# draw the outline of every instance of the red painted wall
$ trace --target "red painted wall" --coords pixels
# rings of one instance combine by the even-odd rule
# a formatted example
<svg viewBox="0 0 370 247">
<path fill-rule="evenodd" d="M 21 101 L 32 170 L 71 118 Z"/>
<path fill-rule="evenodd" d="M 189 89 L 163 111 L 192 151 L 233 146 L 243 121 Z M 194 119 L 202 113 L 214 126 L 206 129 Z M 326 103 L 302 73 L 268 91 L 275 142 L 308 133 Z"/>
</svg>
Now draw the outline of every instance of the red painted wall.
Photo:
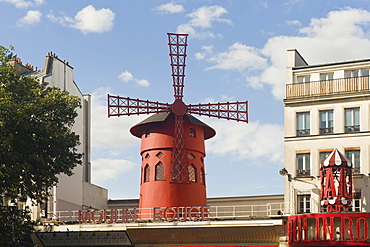
<svg viewBox="0 0 370 247">
<path fill-rule="evenodd" d="M 192 164 L 195 168 L 196 182 L 181 183 L 171 182 L 172 159 L 173 139 L 174 127 L 172 113 L 164 122 L 146 124 L 146 128 L 150 128 L 150 133 L 147 137 L 148 132 L 143 130 L 141 143 L 142 169 L 139 208 L 170 207 L 193 206 L 207 206 L 206 196 L 205 175 L 204 163 L 205 151 L 203 126 L 193 124 L 184 116 L 184 137 L 185 141 L 187 166 Z M 165 172 L 163 180 L 155 180 L 155 166 L 160 162 L 164 163 Z M 150 168 L 149 182 L 144 180 L 144 171 L 147 164 Z M 196 137 L 190 137 L 190 128 L 194 128 L 196 132 Z M 203 168 L 203 178 L 201 178 L 201 171 Z"/>
</svg>

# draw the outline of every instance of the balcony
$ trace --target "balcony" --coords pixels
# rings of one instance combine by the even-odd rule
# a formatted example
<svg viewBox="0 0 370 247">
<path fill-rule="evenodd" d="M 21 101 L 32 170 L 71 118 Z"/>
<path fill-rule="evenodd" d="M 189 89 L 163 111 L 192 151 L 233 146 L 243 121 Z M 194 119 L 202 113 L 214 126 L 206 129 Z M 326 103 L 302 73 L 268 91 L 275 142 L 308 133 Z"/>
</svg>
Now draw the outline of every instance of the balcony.
<svg viewBox="0 0 370 247">
<path fill-rule="evenodd" d="M 310 129 L 298 129 L 297 132 L 297 136 L 309 136 L 310 134 Z"/>
<path fill-rule="evenodd" d="M 329 127 L 327 128 L 321 128 L 319 129 L 320 133 L 320 135 L 322 135 L 333 134 L 334 132 L 333 133 L 334 128 L 333 127 Z"/>
<path fill-rule="evenodd" d="M 330 96 L 342 94 L 347 93 L 366 92 L 370 92 L 369 76 L 362 77 L 348 78 L 343 78 L 324 81 L 315 81 L 306 83 L 302 83 L 286 84 L 286 99 L 303 98 L 309 97 L 326 96 Z"/>
<path fill-rule="evenodd" d="M 345 133 L 355 133 L 360 132 L 360 125 L 355 125 L 351 126 L 345 126 Z"/>
<path fill-rule="evenodd" d="M 310 176 L 310 170 L 297 170 L 297 177 L 306 177 Z"/>
</svg>

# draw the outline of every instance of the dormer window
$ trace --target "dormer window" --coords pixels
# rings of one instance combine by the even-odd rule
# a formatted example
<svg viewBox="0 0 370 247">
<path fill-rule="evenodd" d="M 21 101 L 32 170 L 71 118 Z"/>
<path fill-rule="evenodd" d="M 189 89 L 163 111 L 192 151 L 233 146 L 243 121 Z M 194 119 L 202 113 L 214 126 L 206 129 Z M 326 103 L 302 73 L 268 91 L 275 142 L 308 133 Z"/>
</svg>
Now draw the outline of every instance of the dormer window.
<svg viewBox="0 0 370 247">
<path fill-rule="evenodd" d="M 145 131 L 145 138 L 149 137 L 150 135 L 150 128 L 147 128 Z"/>
<path fill-rule="evenodd" d="M 196 138 L 196 129 L 192 127 L 190 129 L 190 137 L 195 138 Z"/>
</svg>

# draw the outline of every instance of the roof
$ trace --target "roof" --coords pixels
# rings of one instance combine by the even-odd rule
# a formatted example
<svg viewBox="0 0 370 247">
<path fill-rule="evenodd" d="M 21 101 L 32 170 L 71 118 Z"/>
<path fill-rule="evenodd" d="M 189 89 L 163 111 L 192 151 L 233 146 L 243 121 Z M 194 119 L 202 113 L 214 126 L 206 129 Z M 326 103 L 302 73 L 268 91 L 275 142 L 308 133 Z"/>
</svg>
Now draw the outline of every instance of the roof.
<svg viewBox="0 0 370 247">
<path fill-rule="evenodd" d="M 324 67 L 328 66 L 341 65 L 355 63 L 370 62 L 370 59 L 360 59 L 362 60 L 357 60 L 347 61 L 337 62 L 322 64 L 311 65 L 303 66 L 298 66 L 291 68 L 294 70 L 309 68 Z"/>
<path fill-rule="evenodd" d="M 135 136 L 139 138 L 141 138 L 142 133 L 145 126 L 149 124 L 163 122 L 167 119 L 169 115 L 174 113 L 166 112 L 163 112 L 152 115 L 134 126 L 130 129 L 130 133 Z M 189 120 L 192 124 L 203 126 L 204 132 L 204 139 L 208 139 L 213 137 L 216 133 L 214 129 L 209 126 L 193 116 L 189 114 L 185 114 L 185 115 Z"/>
</svg>

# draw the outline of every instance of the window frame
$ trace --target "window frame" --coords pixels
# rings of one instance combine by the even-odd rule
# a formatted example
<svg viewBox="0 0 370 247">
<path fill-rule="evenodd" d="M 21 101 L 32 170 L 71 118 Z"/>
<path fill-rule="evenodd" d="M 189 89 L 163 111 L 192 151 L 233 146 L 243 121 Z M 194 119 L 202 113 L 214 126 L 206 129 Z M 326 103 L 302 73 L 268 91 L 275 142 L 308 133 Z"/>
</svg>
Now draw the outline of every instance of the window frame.
<svg viewBox="0 0 370 247">
<path fill-rule="evenodd" d="M 162 162 L 158 162 L 155 166 L 155 181 L 161 181 L 165 180 L 165 168 L 163 163 Z M 162 176 L 159 176 L 160 175 Z"/>
<path fill-rule="evenodd" d="M 350 161 L 351 161 L 354 171 L 354 174 L 361 174 L 362 167 L 361 166 L 361 149 L 359 148 L 346 148 L 345 151 L 345 157 Z M 352 157 L 349 157 L 349 153 L 350 155 Z"/>
<path fill-rule="evenodd" d="M 361 190 L 355 190 L 353 196 L 352 202 L 350 208 L 349 206 L 348 211 L 353 212 L 361 212 L 362 210 L 362 203 L 361 196 L 362 198 Z"/>
<path fill-rule="evenodd" d="M 358 78 L 360 74 L 360 70 L 358 69 L 355 69 L 351 70 L 345 70 L 344 73 L 344 78 Z"/>
<path fill-rule="evenodd" d="M 144 174 L 143 181 L 144 183 L 149 182 L 150 182 L 150 168 L 149 164 L 146 164 L 144 168 Z"/>
<path fill-rule="evenodd" d="M 297 194 L 297 201 L 296 205 L 297 205 L 296 211 L 297 209 L 297 214 L 300 214 L 311 213 L 311 204 L 312 206 L 311 199 L 311 194 L 307 193 Z"/>
<path fill-rule="evenodd" d="M 335 133 L 334 132 L 334 110 L 332 109 L 330 110 L 320 110 L 319 113 L 319 118 L 320 124 L 319 131 L 320 135 L 331 134 Z M 323 122 L 322 114 L 324 113 L 325 115 L 325 119 Z M 325 126 L 322 126 L 322 123 L 325 123 Z M 331 120 L 330 118 L 331 116 Z"/>
<path fill-rule="evenodd" d="M 334 72 L 331 72 L 327 73 L 320 73 L 320 81 L 329 81 L 334 79 Z"/>
<path fill-rule="evenodd" d="M 310 112 L 308 111 L 304 112 L 297 112 L 296 115 L 296 135 L 299 136 L 309 136 L 310 134 L 310 121 L 311 123 L 310 116 Z M 302 116 L 302 122 L 299 120 L 301 119 L 300 116 Z M 299 126 L 302 125 L 302 128 Z M 306 126 L 307 125 L 309 126 Z"/>
<path fill-rule="evenodd" d="M 296 83 L 298 84 L 309 83 L 311 82 L 310 78 L 311 80 L 311 75 L 300 75 L 302 76 L 297 76 Z"/>
<path fill-rule="evenodd" d="M 192 183 L 196 183 L 197 181 L 197 170 L 194 164 L 190 164 L 188 167 L 188 181 Z"/>
<path fill-rule="evenodd" d="M 311 152 L 297 152 L 296 155 L 296 177 L 310 177 L 311 175 Z M 300 160 L 302 160 L 302 167 L 300 167 Z M 302 159 L 300 159 L 300 156 L 302 156 Z M 303 169 L 300 169 L 301 168 Z"/>
<path fill-rule="evenodd" d="M 345 108 L 344 111 L 344 132 L 347 133 L 355 133 L 360 132 L 360 107 L 354 107 L 350 108 Z"/>
</svg>

